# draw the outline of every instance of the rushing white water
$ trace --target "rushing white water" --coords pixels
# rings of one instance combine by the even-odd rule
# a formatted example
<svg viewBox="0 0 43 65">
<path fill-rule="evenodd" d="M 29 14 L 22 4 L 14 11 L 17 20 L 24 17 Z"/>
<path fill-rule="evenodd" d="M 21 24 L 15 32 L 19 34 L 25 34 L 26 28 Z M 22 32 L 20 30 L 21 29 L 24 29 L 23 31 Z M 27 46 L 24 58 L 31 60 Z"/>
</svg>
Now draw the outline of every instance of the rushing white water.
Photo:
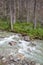
<svg viewBox="0 0 43 65">
<path fill-rule="evenodd" d="M 15 40 L 12 38 L 16 38 L 16 39 L 20 37 L 16 34 L 17 35 L 11 35 L 2 39 L 0 42 L 0 46 L 4 44 L 9 43 L 10 42 Z M 5 43 L 5 42 L 6 42 L 7 43 Z"/>
<path fill-rule="evenodd" d="M 15 37 L 13 36 L 15 35 L 11 36 L 7 38 L 7 37 L 0 41 L 0 46 L 6 43 L 4 42 L 7 42 L 8 43 L 14 39 L 11 39 Z"/>
<path fill-rule="evenodd" d="M 36 46 L 32 45 L 34 46 L 31 46 L 32 43 L 24 41 L 21 41 L 21 43 L 22 44 L 18 45 L 22 47 L 17 51 L 20 53 L 24 54 L 26 57 L 32 59 L 30 60 L 35 60 L 35 61 L 40 63 L 43 64 L 43 42 L 40 42 L 39 39 L 37 43 L 37 41 L 33 42 L 37 45 Z"/>
<path fill-rule="evenodd" d="M 39 41 L 39 40 L 37 41 L 36 39 L 33 43 L 34 43 L 32 46 L 31 40 L 30 42 L 27 42 L 27 41 L 21 40 L 20 37 L 17 34 L 16 35 L 11 35 L 2 39 L 0 42 L 0 53 L 1 53 L 7 56 L 9 54 L 10 55 L 10 54 L 14 54 L 14 55 L 18 53 L 24 54 L 24 56 L 32 60 L 36 61 L 35 61 L 40 63 L 43 64 L 43 41 L 41 41 L 41 40 Z M 11 46 L 10 47 L 8 43 L 12 41 L 16 42 L 16 45 L 15 45 L 11 47 Z M 36 46 L 33 45 L 36 44 Z M 41 41 L 41 42 L 40 41 Z M 4 52 L 4 53 L 3 53 Z"/>
</svg>

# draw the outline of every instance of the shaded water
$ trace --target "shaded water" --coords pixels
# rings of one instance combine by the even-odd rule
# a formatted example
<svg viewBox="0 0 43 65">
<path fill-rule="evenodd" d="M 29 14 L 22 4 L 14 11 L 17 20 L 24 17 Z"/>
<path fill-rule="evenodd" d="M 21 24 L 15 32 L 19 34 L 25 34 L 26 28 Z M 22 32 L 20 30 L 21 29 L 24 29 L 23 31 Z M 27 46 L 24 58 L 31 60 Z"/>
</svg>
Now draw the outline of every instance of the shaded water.
<svg viewBox="0 0 43 65">
<path fill-rule="evenodd" d="M 29 42 L 25 41 L 22 39 L 21 38 L 18 34 L 10 33 L 2 32 L 4 33 L 0 32 L 0 55 L 2 55 L 6 57 L 7 56 L 11 54 L 15 55 L 14 56 L 19 53 L 24 54 L 24 56 L 32 60 L 33 61 L 35 61 L 41 64 L 43 64 L 43 40 L 37 40 L 30 42 L 32 41 Z M 9 43 L 10 42 L 13 41 L 17 44 L 10 46 Z M 33 45 L 33 43 L 34 43 L 34 44 Z"/>
</svg>

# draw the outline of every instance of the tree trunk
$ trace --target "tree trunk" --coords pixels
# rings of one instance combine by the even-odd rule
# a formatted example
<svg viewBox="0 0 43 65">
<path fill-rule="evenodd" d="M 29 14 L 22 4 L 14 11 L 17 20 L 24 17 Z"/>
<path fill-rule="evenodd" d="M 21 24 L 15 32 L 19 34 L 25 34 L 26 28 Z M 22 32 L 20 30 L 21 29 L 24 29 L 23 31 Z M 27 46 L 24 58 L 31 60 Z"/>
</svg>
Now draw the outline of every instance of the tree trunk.
<svg viewBox="0 0 43 65">
<path fill-rule="evenodd" d="M 36 0 L 34 2 L 34 29 L 36 29 L 37 22 L 36 19 Z"/>
<path fill-rule="evenodd" d="M 20 2 L 21 1 L 17 0 L 17 12 L 18 10 L 17 14 L 17 18 L 19 18 L 19 6 Z"/>
<path fill-rule="evenodd" d="M 14 0 L 14 14 L 13 12 L 14 16 L 13 14 L 14 18 L 13 22 L 15 25 L 16 19 L 16 1 Z"/>
<path fill-rule="evenodd" d="M 4 16 L 6 17 L 7 12 L 6 7 L 6 2 L 8 1 L 4 0 Z"/>
<path fill-rule="evenodd" d="M 11 0 L 10 1 L 10 16 L 11 26 L 11 30 L 13 30 L 13 18 L 12 9 L 11 4 Z"/>
<path fill-rule="evenodd" d="M 30 2 L 31 1 L 27 0 L 27 24 L 30 20 Z"/>
</svg>

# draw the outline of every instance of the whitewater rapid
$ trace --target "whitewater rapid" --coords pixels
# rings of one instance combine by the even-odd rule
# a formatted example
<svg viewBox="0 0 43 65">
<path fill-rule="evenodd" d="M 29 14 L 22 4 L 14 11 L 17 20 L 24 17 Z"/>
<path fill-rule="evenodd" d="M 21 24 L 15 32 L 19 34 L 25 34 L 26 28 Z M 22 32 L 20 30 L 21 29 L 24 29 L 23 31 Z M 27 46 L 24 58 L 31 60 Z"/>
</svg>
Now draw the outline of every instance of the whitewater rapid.
<svg viewBox="0 0 43 65">
<path fill-rule="evenodd" d="M 15 53 L 18 54 L 18 53 L 24 54 L 24 56 L 30 59 L 37 62 L 42 63 L 43 64 L 43 41 L 41 42 L 39 40 L 38 41 L 35 41 L 31 43 L 31 41 L 28 42 L 20 38 L 19 35 L 16 34 L 16 35 L 10 35 L 10 36 L 4 38 L 0 41 L 0 53 L 1 53 L 5 55 L 6 54 L 7 57 L 7 54 L 15 54 Z M 13 41 L 16 42 L 16 45 L 13 46 L 11 47 L 11 46 L 9 46 L 9 42 Z M 34 46 L 34 44 L 37 44 Z M 1 49 L 3 50 L 1 51 Z M 1 48 L 2 45 L 2 48 Z M 4 50 L 4 53 L 3 53 Z M 33 43 L 35 43 L 33 44 Z M 33 44 L 33 45 L 32 44 Z M 7 51 L 7 52 L 6 52 Z"/>
</svg>

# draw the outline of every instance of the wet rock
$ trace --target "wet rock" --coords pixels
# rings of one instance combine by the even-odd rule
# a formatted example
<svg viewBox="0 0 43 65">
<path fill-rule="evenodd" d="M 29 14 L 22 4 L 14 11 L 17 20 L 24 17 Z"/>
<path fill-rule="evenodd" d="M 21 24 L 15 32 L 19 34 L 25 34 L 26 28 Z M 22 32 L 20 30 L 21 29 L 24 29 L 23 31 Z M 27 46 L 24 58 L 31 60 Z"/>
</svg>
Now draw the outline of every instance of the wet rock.
<svg viewBox="0 0 43 65">
<path fill-rule="evenodd" d="M 20 34 L 17 35 L 20 37 L 22 37 L 22 35 Z"/>
<path fill-rule="evenodd" d="M 32 42 L 30 42 L 30 45 L 33 46 L 31 47 L 36 46 L 36 44 Z"/>
<path fill-rule="evenodd" d="M 14 59 L 14 61 L 19 62 L 21 59 L 20 58 L 16 56 Z"/>
<path fill-rule="evenodd" d="M 13 55 L 10 55 L 9 54 L 8 59 L 10 62 L 11 63 L 19 61 L 20 59 Z"/>
<path fill-rule="evenodd" d="M 30 41 L 30 37 L 29 36 L 25 36 L 23 37 L 25 41 Z"/>
<path fill-rule="evenodd" d="M 13 43 L 9 42 L 9 45 L 12 46 L 12 44 Z"/>
<path fill-rule="evenodd" d="M 32 62 L 31 60 L 30 65 L 35 65 L 36 64 L 33 60 Z"/>
<path fill-rule="evenodd" d="M 10 42 L 9 43 L 10 46 L 16 45 L 16 42 L 12 41 Z"/>
<path fill-rule="evenodd" d="M 11 54 L 9 54 L 8 58 L 10 61 L 14 61 L 14 57 L 12 52 Z"/>
<path fill-rule="evenodd" d="M 18 55 L 17 53 L 17 58 L 21 60 L 24 60 L 25 56 L 23 54 L 19 53 Z"/>
<path fill-rule="evenodd" d="M 22 65 L 28 65 L 26 62 L 26 61 L 23 60 Z"/>
<path fill-rule="evenodd" d="M 2 57 L 5 57 L 0 55 L 0 59 L 4 58 Z"/>
<path fill-rule="evenodd" d="M 2 59 L 3 64 L 4 63 L 8 62 L 7 61 L 7 60 L 4 56 Z"/>
<path fill-rule="evenodd" d="M 33 46 L 36 46 L 36 44 L 32 43 Z"/>
<path fill-rule="evenodd" d="M 36 44 L 32 43 L 32 46 L 36 46 Z"/>
</svg>

